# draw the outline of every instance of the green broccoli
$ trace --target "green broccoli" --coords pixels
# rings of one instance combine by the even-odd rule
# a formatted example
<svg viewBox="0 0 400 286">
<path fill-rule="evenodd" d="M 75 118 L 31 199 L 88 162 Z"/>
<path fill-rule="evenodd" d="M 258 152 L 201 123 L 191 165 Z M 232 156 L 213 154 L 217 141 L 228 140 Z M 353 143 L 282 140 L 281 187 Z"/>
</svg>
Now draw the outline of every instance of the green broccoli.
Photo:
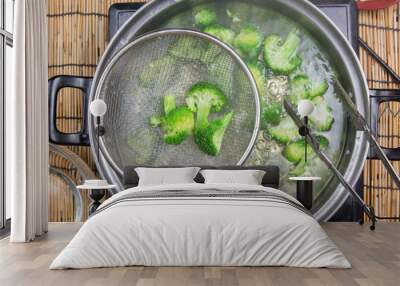
<svg viewBox="0 0 400 286">
<path fill-rule="evenodd" d="M 172 44 L 168 50 L 169 54 L 175 57 L 180 58 L 191 60 L 199 60 L 205 52 L 207 47 L 198 40 L 199 39 L 188 37 L 182 37 L 177 41 Z"/>
<path fill-rule="evenodd" d="M 176 101 L 174 96 L 172 95 L 168 95 L 164 96 L 164 110 L 165 114 L 168 114 L 175 109 L 176 109 Z"/>
<path fill-rule="evenodd" d="M 223 117 L 210 122 L 208 120 L 209 112 L 219 112 L 226 103 L 226 98 L 222 90 L 216 86 L 212 84 L 204 82 L 200 82 L 193 85 L 188 91 L 186 95 L 186 101 L 187 105 L 192 112 L 196 112 L 196 120 L 194 136 L 195 136 L 195 142 L 201 150 L 207 154 L 214 156 L 218 155 L 220 151 L 224 134 L 233 116 L 233 112 L 228 113 Z"/>
<path fill-rule="evenodd" d="M 316 84 L 314 84 L 308 76 L 303 74 L 299 74 L 301 75 L 297 75 L 290 80 L 290 85 L 289 96 L 290 100 L 293 104 L 297 105 L 299 101 L 303 99 L 307 99 L 313 101 L 315 108 L 314 112 L 310 116 L 310 121 L 314 128 L 320 131 L 329 131 L 331 128 L 334 121 L 332 114 L 332 110 L 325 101 L 323 96 L 329 87 L 327 81 L 325 80 Z"/>
<path fill-rule="evenodd" d="M 294 167 L 294 168 L 290 170 L 289 175 L 294 176 L 300 176 L 304 174 L 306 170 L 307 165 L 304 159 L 301 159 Z"/>
<path fill-rule="evenodd" d="M 210 25 L 215 24 L 217 20 L 217 16 L 215 12 L 211 10 L 207 9 L 203 9 L 195 13 L 195 24 L 200 28 L 204 28 Z"/>
<path fill-rule="evenodd" d="M 194 136 L 195 142 L 202 151 L 209 155 L 216 156 L 219 154 L 221 148 L 224 135 L 227 128 L 233 117 L 233 112 L 229 112 L 229 113 L 225 115 L 221 118 L 211 121 L 206 127 L 202 128 L 195 128 Z"/>
<path fill-rule="evenodd" d="M 278 125 L 281 120 L 283 116 L 283 111 L 282 104 L 278 102 L 270 104 L 269 104 L 265 106 L 262 110 L 262 126 L 265 127 L 269 125 Z"/>
<path fill-rule="evenodd" d="M 282 155 L 290 162 L 294 163 L 295 167 L 290 171 L 290 175 L 295 176 L 300 176 L 305 172 L 307 165 L 305 161 L 305 139 L 300 139 L 293 142 L 287 146 L 285 148 L 282 152 Z M 328 139 L 323 136 L 316 136 L 322 150 L 327 148 L 329 144 Z M 310 160 L 314 158 L 315 154 L 311 146 L 307 147 L 307 156 Z"/>
<path fill-rule="evenodd" d="M 193 112 L 197 112 L 196 121 L 196 128 L 202 128 L 208 126 L 208 116 L 210 111 L 215 112 L 219 112 L 226 103 L 226 98 L 222 90 L 218 87 L 210 83 L 204 82 L 200 82 L 193 85 L 188 91 L 186 95 L 186 103 L 189 109 Z"/>
<path fill-rule="evenodd" d="M 253 59 L 258 57 L 262 44 L 264 38 L 262 33 L 260 33 L 256 27 L 248 25 L 240 30 L 239 34 L 234 38 L 233 45 L 238 52 L 242 57 L 247 58 Z"/>
<path fill-rule="evenodd" d="M 213 36 L 217 38 L 223 42 L 227 44 L 232 45 L 235 34 L 231 29 L 224 27 L 220 25 L 214 24 L 216 25 L 211 25 L 205 28 L 204 31 L 204 32 Z"/>
<path fill-rule="evenodd" d="M 154 150 L 151 146 L 155 145 L 157 141 L 157 132 L 151 129 L 147 128 L 141 129 L 135 129 L 130 133 L 128 135 L 126 140 L 127 144 L 130 148 L 130 151 L 134 152 L 134 156 L 136 164 L 144 165 L 149 164 L 154 158 Z"/>
<path fill-rule="evenodd" d="M 304 158 L 305 148 L 305 139 L 302 138 L 293 142 L 288 145 L 283 149 L 282 154 L 288 161 L 296 164 L 300 163 Z M 325 149 L 329 144 L 329 143 L 328 139 L 323 136 L 318 136 L 316 137 L 320 145 L 320 149 Z M 307 149 L 307 157 L 310 158 L 314 155 L 314 152 L 310 145 Z"/>
<path fill-rule="evenodd" d="M 329 87 L 328 82 L 325 80 L 323 80 L 323 81 L 317 84 L 311 84 L 311 88 L 309 92 L 309 99 L 313 99 L 324 95 L 328 89 Z"/>
<path fill-rule="evenodd" d="M 332 111 L 331 107 L 327 104 L 325 100 L 322 96 L 317 96 L 319 97 L 314 98 L 313 102 L 315 106 L 315 108 L 313 112 L 309 117 L 312 127 L 319 131 L 328 131 L 331 129 L 334 122 L 334 118 L 332 115 Z"/>
<path fill-rule="evenodd" d="M 248 63 L 247 64 L 247 65 L 252 74 L 257 86 L 260 97 L 262 97 L 266 95 L 266 79 L 265 72 L 263 64 L 257 61 L 252 61 Z"/>
<path fill-rule="evenodd" d="M 297 137 L 299 136 L 298 129 L 298 128 L 295 124 L 290 117 L 284 117 L 286 118 L 282 119 L 278 125 L 270 127 L 267 128 L 267 133 L 270 138 L 275 140 L 281 143 L 285 144 Z"/>
<path fill-rule="evenodd" d="M 164 132 L 164 141 L 166 144 L 177 145 L 181 144 L 189 135 L 193 133 L 194 125 L 194 114 L 188 107 L 184 106 L 176 107 L 175 97 L 170 95 L 164 96 L 164 108 L 165 116 L 161 117 L 154 116 L 150 118 L 150 124 L 154 127 L 161 126 Z"/>
<path fill-rule="evenodd" d="M 290 80 L 290 85 L 289 94 L 291 101 L 293 104 L 297 104 L 299 100 L 304 99 L 308 99 L 308 92 L 310 88 L 310 81 L 307 75 L 297 75 Z"/>
<path fill-rule="evenodd" d="M 300 44 L 300 38 L 298 34 L 298 30 L 292 30 L 284 43 L 282 39 L 279 35 L 273 34 L 267 37 L 264 42 L 264 60 L 266 65 L 274 72 L 278 74 L 288 75 L 301 65 L 302 59 L 297 55 L 297 51 Z"/>
<path fill-rule="evenodd" d="M 323 81 L 315 85 L 308 76 L 303 74 L 299 74 L 301 75 L 297 75 L 290 80 L 290 88 L 289 93 L 290 99 L 293 104 L 297 104 L 299 100 L 306 99 L 312 100 L 315 98 L 324 95 L 327 90 L 329 86 L 326 80 Z"/>
<path fill-rule="evenodd" d="M 175 59 L 170 56 L 166 56 L 159 58 L 152 61 L 145 66 L 139 75 L 139 81 L 144 87 L 148 87 L 157 82 L 166 81 L 170 74 L 172 74 L 171 70 L 167 67 L 172 67 L 175 63 Z"/>
</svg>

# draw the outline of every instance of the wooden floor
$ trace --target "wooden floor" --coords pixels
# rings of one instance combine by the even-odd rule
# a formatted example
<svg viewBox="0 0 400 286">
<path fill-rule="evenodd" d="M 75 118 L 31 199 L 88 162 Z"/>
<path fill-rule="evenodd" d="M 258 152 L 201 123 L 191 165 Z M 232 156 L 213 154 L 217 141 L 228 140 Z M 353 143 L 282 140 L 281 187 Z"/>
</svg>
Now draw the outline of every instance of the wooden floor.
<svg viewBox="0 0 400 286">
<path fill-rule="evenodd" d="M 231 286 L 240 285 L 247 286 L 276 285 L 347 285 L 380 285 L 385 286 L 400 285 L 400 224 L 379 224 L 375 232 L 369 231 L 368 226 L 360 226 L 354 223 L 330 223 L 322 225 L 330 236 L 344 253 L 353 265 L 353 269 L 348 270 L 330 269 L 308 269 L 277 267 L 135 267 L 80 270 L 48 270 L 48 266 L 54 258 L 58 254 L 81 226 L 76 223 L 51 223 L 48 234 L 34 242 L 27 244 L 10 244 L 7 238 L 0 241 L 0 286 L 6 286 L 29 285 L 27 286 L 46 285 L 59 286 L 66 285 L 70 286 L 81 285 L 132 285 L 143 286 L 164 285 L 168 286 L 191 285 L 224 285 Z"/>
</svg>

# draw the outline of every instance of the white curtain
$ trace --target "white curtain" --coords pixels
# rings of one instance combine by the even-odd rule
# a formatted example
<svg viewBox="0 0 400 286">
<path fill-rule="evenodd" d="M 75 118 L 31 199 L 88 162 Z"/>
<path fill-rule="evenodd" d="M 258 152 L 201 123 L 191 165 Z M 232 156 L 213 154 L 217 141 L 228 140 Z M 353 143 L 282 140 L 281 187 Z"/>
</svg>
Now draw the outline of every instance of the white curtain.
<svg viewBox="0 0 400 286">
<path fill-rule="evenodd" d="M 46 0 L 15 0 L 14 45 L 13 93 L 6 100 L 6 187 L 10 188 L 12 205 L 11 214 L 11 233 L 10 242 L 28 242 L 48 231 L 48 130 L 47 71 L 48 55 L 46 10 L 47 10 Z"/>
</svg>

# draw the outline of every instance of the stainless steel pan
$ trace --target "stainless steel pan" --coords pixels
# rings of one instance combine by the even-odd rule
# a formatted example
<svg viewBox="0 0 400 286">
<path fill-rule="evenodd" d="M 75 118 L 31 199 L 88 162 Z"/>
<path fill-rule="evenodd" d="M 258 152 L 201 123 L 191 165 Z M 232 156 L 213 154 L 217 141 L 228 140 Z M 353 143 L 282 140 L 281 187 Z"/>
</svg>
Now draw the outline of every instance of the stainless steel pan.
<svg viewBox="0 0 400 286">
<path fill-rule="evenodd" d="M 354 51 L 345 38 L 332 22 L 313 5 L 307 1 L 299 0 L 276 0 L 262 1 L 252 0 L 245 2 L 256 7 L 266 7 L 282 14 L 291 19 L 296 19 L 297 24 L 301 25 L 314 39 L 318 39 L 318 45 L 331 57 L 338 75 L 338 79 L 349 93 L 354 94 L 354 101 L 361 114 L 368 117 L 368 88 L 360 64 Z M 156 29 L 163 28 L 167 20 L 177 15 L 190 11 L 196 6 L 214 2 L 205 0 L 191 1 L 162 0 L 164 1 L 151 1 L 135 14 L 119 31 L 110 43 L 97 69 L 92 85 L 90 101 L 94 99 L 102 76 L 107 66 L 118 52 L 139 36 Z M 337 166 L 342 172 L 349 183 L 354 185 L 359 178 L 367 153 L 368 146 L 364 135 L 356 130 L 348 119 L 344 117 L 346 134 L 342 144 L 342 151 L 336 161 Z M 332 177 L 325 181 L 320 194 L 314 204 L 314 212 L 317 219 L 328 220 L 340 207 L 346 199 L 348 195 L 333 177 Z M 120 174 L 103 158 L 96 158 L 100 171 L 104 177 L 115 183 L 120 184 Z M 90 118 L 89 125 L 89 134 L 92 148 L 96 148 L 94 137 L 94 122 Z M 236 1 L 216 1 L 229 5 Z M 179 28 L 189 28 L 187 27 L 175 27 Z"/>
</svg>

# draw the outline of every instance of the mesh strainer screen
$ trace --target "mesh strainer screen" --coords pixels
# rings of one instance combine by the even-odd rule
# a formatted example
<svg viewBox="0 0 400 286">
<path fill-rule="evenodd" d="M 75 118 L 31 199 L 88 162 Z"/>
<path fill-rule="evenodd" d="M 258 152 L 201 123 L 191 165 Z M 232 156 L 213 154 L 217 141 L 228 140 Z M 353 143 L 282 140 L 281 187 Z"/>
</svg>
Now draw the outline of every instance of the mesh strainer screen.
<svg viewBox="0 0 400 286">
<path fill-rule="evenodd" d="M 244 162 L 250 151 L 258 131 L 259 117 L 259 102 L 255 84 L 248 70 L 238 56 L 229 48 L 220 42 L 202 33 L 186 30 L 164 30 L 143 36 L 125 47 L 108 66 L 101 79 L 96 97 L 104 99 L 108 106 L 104 121 L 106 132 L 102 138 L 101 147 L 103 153 L 113 166 L 120 170 L 127 165 L 230 165 Z M 204 153 L 197 147 L 192 136 L 179 145 L 169 145 L 164 142 L 162 129 L 150 126 L 149 121 L 151 116 L 163 114 L 163 99 L 165 95 L 174 95 L 179 106 L 185 104 L 185 94 L 192 85 L 201 81 L 215 84 L 226 94 L 227 102 L 220 112 L 210 114 L 209 119 L 219 118 L 230 111 L 234 111 L 234 116 L 225 133 L 220 154 L 216 156 L 211 156 Z"/>
</svg>

